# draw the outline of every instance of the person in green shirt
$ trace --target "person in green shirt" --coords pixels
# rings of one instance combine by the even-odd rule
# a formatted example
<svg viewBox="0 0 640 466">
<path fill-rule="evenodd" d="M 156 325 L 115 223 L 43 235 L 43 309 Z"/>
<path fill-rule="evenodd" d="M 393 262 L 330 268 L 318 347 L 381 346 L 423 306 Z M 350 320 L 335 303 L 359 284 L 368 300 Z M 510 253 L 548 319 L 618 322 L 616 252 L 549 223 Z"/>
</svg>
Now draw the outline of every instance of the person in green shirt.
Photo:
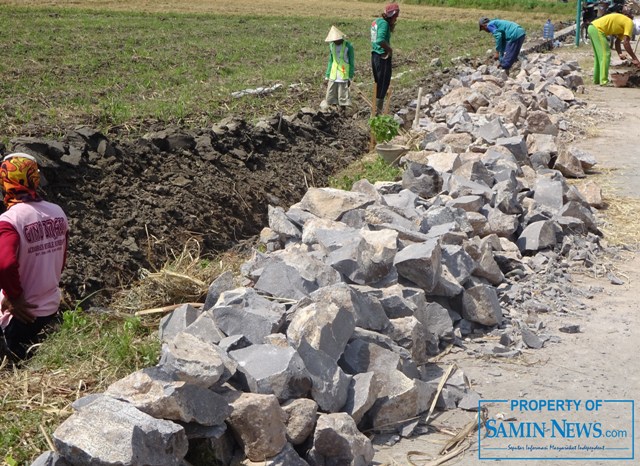
<svg viewBox="0 0 640 466">
<path fill-rule="evenodd" d="M 390 84 L 392 72 L 392 58 L 393 50 L 390 45 L 391 33 L 394 31 L 396 22 L 400 12 L 399 4 L 395 3 L 391 3 L 386 6 L 384 11 L 380 17 L 375 19 L 371 25 L 371 40 L 372 48 L 371 61 L 374 80 L 376 83 L 376 112 L 380 114 L 383 108 L 386 95 Z"/>
<path fill-rule="evenodd" d="M 499 61 L 500 67 L 504 69 L 508 74 L 512 66 L 518 58 L 522 46 L 526 37 L 526 31 L 517 23 L 505 20 L 495 19 L 492 20 L 487 17 L 482 17 L 479 21 L 479 30 L 488 32 L 494 35 L 496 52 L 495 53 L 495 59 Z"/>
<path fill-rule="evenodd" d="M 324 104 L 328 105 L 339 105 L 340 110 L 345 110 L 351 103 L 349 88 L 354 75 L 354 49 L 351 43 L 346 40 L 346 36 L 336 27 L 332 26 L 324 42 L 329 42 L 329 58 L 325 78 L 328 82 L 326 96 Z"/>
</svg>

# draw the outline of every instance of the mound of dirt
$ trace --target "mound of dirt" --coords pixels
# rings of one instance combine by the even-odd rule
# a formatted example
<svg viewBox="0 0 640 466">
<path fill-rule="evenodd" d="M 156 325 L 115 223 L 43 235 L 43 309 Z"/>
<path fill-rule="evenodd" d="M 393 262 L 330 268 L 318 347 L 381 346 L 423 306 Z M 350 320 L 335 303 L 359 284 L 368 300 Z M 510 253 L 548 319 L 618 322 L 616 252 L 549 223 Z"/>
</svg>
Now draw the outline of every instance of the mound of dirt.
<svg viewBox="0 0 640 466">
<path fill-rule="evenodd" d="M 179 252 L 188 238 L 197 238 L 203 246 L 203 252 L 214 252 L 226 249 L 238 241 L 257 234 L 266 225 L 268 204 L 286 206 L 298 201 L 310 185 L 326 186 L 328 177 L 358 158 L 367 149 L 368 133 L 362 125 L 354 124 L 336 114 L 303 110 L 290 117 L 277 116 L 251 124 L 244 120 L 230 119 L 221 122 L 212 129 L 186 130 L 176 128 L 158 129 L 137 140 L 128 140 L 118 134 L 108 137 L 88 127 L 75 128 L 60 141 L 21 137 L 11 141 L 10 150 L 28 152 L 39 158 L 44 179 L 43 188 L 45 198 L 62 206 L 70 220 L 69 260 L 61 283 L 72 299 L 80 299 L 102 289 L 91 302 L 104 302 L 113 291 L 134 281 L 141 267 L 153 268 L 163 264 L 171 250 Z"/>
</svg>

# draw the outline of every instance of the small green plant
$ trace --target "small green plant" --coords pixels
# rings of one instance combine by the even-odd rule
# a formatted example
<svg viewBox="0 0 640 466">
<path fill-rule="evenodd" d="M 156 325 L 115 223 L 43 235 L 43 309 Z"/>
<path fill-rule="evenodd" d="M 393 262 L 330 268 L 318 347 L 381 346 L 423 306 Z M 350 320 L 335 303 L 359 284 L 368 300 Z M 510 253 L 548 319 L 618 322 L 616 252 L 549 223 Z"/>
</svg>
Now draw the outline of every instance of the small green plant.
<svg viewBox="0 0 640 466">
<path fill-rule="evenodd" d="M 376 141 L 378 144 L 385 143 L 389 141 L 398 135 L 400 126 L 398 122 L 390 115 L 378 115 L 369 119 L 369 125 Z"/>
</svg>

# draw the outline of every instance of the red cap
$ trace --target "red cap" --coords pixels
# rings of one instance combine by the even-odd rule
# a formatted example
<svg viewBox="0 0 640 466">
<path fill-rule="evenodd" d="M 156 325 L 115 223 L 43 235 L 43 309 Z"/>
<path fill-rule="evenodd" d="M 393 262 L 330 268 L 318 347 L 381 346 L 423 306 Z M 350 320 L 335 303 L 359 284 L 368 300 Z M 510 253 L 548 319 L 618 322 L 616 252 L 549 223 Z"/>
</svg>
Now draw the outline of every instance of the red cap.
<svg viewBox="0 0 640 466">
<path fill-rule="evenodd" d="M 393 3 L 386 5 L 384 12 L 385 17 L 390 18 L 396 15 L 399 15 L 400 9 L 398 4 L 396 3 Z"/>
</svg>

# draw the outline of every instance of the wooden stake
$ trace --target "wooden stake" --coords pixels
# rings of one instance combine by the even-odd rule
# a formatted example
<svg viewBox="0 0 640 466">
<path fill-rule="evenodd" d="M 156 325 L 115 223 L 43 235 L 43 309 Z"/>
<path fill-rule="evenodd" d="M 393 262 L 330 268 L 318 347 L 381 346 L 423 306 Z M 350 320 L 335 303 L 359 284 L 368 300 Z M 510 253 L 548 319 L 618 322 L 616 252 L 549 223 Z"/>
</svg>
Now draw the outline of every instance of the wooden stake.
<svg viewBox="0 0 640 466">
<path fill-rule="evenodd" d="M 419 87 L 417 100 L 416 111 L 412 127 L 413 129 L 417 129 L 418 128 L 419 118 L 423 88 Z"/>
<path fill-rule="evenodd" d="M 390 104 L 392 93 L 393 90 L 391 85 L 390 85 L 387 92 L 386 100 L 383 113 L 385 114 L 389 114 Z"/>
<path fill-rule="evenodd" d="M 165 306 L 164 307 L 154 308 L 138 311 L 133 314 L 136 316 L 145 315 L 159 313 L 164 313 L 172 311 L 184 304 L 188 304 L 195 308 L 203 307 L 205 303 L 184 303 L 182 304 L 177 304 Z"/>
</svg>

